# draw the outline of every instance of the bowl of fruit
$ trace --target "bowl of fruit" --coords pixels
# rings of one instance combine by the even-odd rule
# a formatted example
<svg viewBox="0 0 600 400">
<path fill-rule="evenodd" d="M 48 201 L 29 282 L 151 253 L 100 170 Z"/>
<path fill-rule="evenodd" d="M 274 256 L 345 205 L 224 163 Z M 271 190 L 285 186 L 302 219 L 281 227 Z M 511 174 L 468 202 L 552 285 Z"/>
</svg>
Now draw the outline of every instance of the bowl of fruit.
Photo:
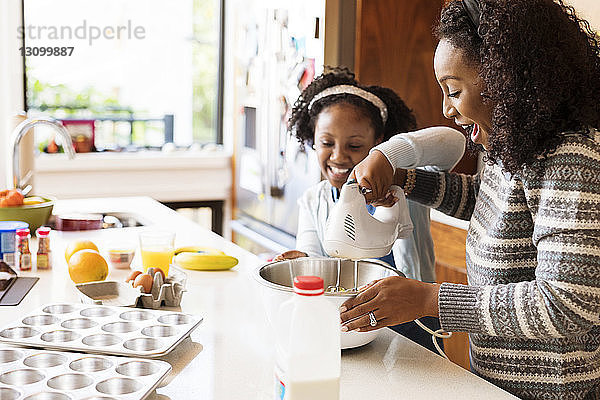
<svg viewBox="0 0 600 400">
<path fill-rule="evenodd" d="M 16 189 L 4 190 L 0 192 L 0 221 L 22 221 L 28 223 L 30 231 L 33 232 L 39 227 L 47 223 L 52 213 L 52 210 L 56 199 L 51 197 L 41 196 L 24 197 L 20 191 Z"/>
</svg>

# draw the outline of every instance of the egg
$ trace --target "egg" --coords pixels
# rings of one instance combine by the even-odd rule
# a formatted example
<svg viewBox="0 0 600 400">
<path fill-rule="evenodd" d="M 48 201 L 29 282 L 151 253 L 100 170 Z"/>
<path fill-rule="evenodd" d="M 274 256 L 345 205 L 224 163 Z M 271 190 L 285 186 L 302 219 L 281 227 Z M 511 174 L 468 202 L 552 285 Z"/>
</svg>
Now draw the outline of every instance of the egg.
<svg viewBox="0 0 600 400">
<path fill-rule="evenodd" d="M 165 279 L 165 275 L 161 268 L 155 267 L 150 267 L 149 269 L 148 267 L 147 273 L 150 275 L 154 278 L 154 276 L 156 273 L 160 273 L 162 276 L 163 282 Z"/>
<path fill-rule="evenodd" d="M 133 286 L 134 288 L 140 286 L 142 287 L 144 293 L 151 293 L 152 286 L 153 282 L 153 279 L 151 275 L 147 274 L 139 274 L 135 279 Z"/>
<path fill-rule="evenodd" d="M 126 279 L 125 281 L 127 282 L 134 281 L 137 277 L 138 276 L 143 273 L 141 271 L 133 270 Z"/>
</svg>

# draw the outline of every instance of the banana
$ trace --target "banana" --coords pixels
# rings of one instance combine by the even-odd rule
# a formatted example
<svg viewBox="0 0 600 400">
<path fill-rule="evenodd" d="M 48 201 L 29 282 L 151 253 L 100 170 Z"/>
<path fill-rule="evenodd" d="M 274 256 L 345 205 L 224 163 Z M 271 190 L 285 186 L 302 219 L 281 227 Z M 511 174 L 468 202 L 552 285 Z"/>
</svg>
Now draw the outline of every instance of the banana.
<svg viewBox="0 0 600 400">
<path fill-rule="evenodd" d="M 23 199 L 23 205 L 33 205 L 40 204 L 46 202 L 46 200 L 40 197 L 36 197 L 27 197 Z"/>
<path fill-rule="evenodd" d="M 232 268 L 238 264 L 238 259 L 234 257 L 223 254 L 216 254 L 192 252 L 183 251 L 176 255 L 174 259 L 175 264 L 186 269 L 197 270 L 226 270 Z"/>
<path fill-rule="evenodd" d="M 227 255 L 223 252 L 215 248 L 199 246 L 188 246 L 184 247 L 180 247 L 175 250 L 175 255 L 185 252 L 198 253 L 200 254 Z"/>
</svg>

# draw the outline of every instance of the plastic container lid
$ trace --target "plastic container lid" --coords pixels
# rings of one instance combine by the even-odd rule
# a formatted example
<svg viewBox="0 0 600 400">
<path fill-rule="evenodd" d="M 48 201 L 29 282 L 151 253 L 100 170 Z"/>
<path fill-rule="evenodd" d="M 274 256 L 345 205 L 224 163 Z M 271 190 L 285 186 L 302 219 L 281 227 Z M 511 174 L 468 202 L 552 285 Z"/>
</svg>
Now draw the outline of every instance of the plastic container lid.
<svg viewBox="0 0 600 400">
<path fill-rule="evenodd" d="M 301 295 L 310 296 L 316 296 L 320 295 L 324 293 L 324 283 L 322 278 L 315 276 L 298 276 L 294 278 L 294 292 Z"/>
<path fill-rule="evenodd" d="M 28 228 L 29 224 L 25 222 L 19 221 L 0 221 L 0 232 L 10 232 L 18 230 L 16 229 L 21 229 Z"/>
<path fill-rule="evenodd" d="M 24 237 L 28 236 L 30 233 L 30 232 L 29 228 L 25 228 L 21 229 L 17 229 L 16 234 L 18 235 L 16 236 Z"/>
</svg>

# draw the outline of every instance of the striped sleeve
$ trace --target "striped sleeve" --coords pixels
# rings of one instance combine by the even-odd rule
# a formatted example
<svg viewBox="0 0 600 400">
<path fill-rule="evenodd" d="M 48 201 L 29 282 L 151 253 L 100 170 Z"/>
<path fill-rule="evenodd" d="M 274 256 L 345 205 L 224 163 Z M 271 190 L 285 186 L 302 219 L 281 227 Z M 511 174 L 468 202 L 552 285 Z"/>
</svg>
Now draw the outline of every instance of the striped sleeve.
<svg viewBox="0 0 600 400">
<path fill-rule="evenodd" d="M 533 230 L 532 241 L 537 251 L 534 280 L 515 283 L 474 287 L 465 287 L 461 285 L 445 284 L 440 290 L 439 300 L 442 325 L 446 330 L 466 330 L 473 333 L 482 333 L 493 336 L 530 338 L 534 339 L 575 337 L 589 331 L 600 322 L 600 153 L 597 146 L 587 146 L 585 139 L 562 146 L 539 166 L 525 171 L 523 175 L 523 186 L 528 207 L 533 219 Z"/>
<path fill-rule="evenodd" d="M 415 187 L 407 198 L 438 210 L 450 216 L 468 221 L 472 216 L 480 183 L 480 175 L 469 175 L 454 173 L 429 171 L 417 169 Z"/>
</svg>

